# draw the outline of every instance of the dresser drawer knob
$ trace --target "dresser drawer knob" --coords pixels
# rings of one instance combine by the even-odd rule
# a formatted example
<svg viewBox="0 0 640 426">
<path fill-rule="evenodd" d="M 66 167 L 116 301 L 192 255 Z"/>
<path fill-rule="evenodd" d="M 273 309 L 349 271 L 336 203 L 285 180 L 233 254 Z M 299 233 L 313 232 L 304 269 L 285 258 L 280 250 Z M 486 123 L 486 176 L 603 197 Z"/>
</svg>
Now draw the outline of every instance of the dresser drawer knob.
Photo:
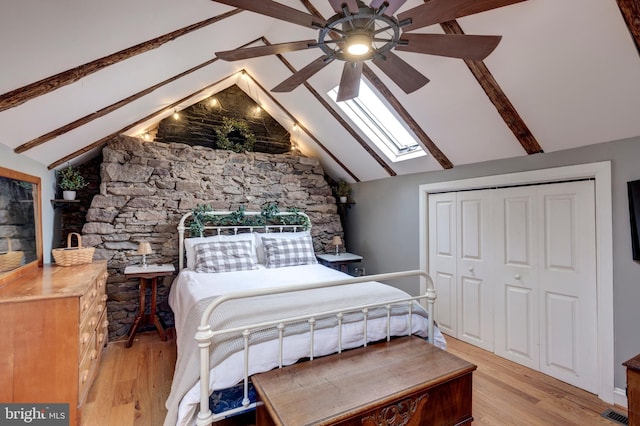
<svg viewBox="0 0 640 426">
<path fill-rule="evenodd" d="M 97 349 L 96 351 L 95 349 L 91 351 L 90 356 L 91 360 L 93 360 L 97 359 L 98 355 Z"/>
<path fill-rule="evenodd" d="M 89 333 L 83 333 L 82 338 L 82 344 L 87 344 L 89 342 L 90 338 L 91 337 Z"/>
<path fill-rule="evenodd" d="M 89 370 L 87 369 L 82 371 L 81 382 L 84 383 L 88 380 L 89 376 Z"/>
</svg>

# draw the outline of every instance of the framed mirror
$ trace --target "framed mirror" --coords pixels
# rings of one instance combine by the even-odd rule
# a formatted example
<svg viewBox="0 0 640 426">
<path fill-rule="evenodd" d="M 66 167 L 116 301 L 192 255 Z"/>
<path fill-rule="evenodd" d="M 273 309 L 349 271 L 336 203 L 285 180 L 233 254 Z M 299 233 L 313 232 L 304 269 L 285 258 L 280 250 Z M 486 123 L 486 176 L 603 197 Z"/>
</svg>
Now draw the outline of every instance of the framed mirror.
<svg viewBox="0 0 640 426">
<path fill-rule="evenodd" d="M 7 282 L 43 265 L 42 244 L 41 213 L 41 181 L 38 177 L 0 167 L 0 285 Z"/>
</svg>

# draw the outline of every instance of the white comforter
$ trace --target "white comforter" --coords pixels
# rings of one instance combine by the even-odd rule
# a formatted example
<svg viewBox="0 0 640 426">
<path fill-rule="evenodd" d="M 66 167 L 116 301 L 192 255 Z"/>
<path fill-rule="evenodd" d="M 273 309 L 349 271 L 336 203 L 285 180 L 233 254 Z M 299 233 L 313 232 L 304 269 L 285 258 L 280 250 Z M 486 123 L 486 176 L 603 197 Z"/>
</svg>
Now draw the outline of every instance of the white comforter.
<svg viewBox="0 0 640 426">
<path fill-rule="evenodd" d="M 197 273 L 187 270 L 182 271 L 173 283 L 169 297 L 169 302 L 175 314 L 178 354 L 171 393 L 166 403 L 168 411 L 164 426 L 193 424 L 199 401 L 198 363 L 194 337 L 202 309 L 215 297 L 234 292 L 287 285 L 309 284 L 347 278 L 347 274 L 319 265 L 306 265 L 275 269 L 261 267 L 257 270 L 210 274 Z M 396 300 L 409 296 L 400 290 L 377 283 L 361 283 L 323 290 L 340 295 L 340 299 L 349 300 L 351 305 L 370 303 L 378 292 L 384 290 L 387 300 Z M 210 391 L 222 389 L 235 385 L 243 379 L 243 352 L 234 352 L 216 360 L 210 374 Z M 266 341 L 251 346 L 249 354 L 249 374 L 270 370 L 278 365 L 278 341 Z M 284 364 L 292 364 L 301 358 L 309 356 L 309 340 L 307 334 L 294 334 L 286 337 Z M 337 352 L 337 332 L 330 328 L 315 330 L 314 357 Z M 345 324 L 343 328 L 343 348 L 361 347 L 363 341 L 361 324 Z M 368 320 L 368 341 L 374 341 L 386 337 L 386 318 Z M 419 313 L 414 313 L 412 323 L 413 333 L 426 338 L 428 321 Z M 392 335 L 407 334 L 407 319 L 392 320 Z M 446 342 L 437 328 L 434 337 L 437 345 L 444 348 Z M 325 308 L 315 306 L 315 312 Z"/>
</svg>

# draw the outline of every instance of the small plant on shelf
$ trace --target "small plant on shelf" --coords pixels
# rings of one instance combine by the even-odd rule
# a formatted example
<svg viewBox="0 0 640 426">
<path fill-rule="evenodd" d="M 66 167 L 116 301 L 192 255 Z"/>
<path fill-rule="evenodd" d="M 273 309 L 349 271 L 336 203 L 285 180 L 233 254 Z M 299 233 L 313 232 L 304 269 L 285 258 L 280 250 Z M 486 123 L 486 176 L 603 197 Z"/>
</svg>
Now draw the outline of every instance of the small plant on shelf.
<svg viewBox="0 0 640 426">
<path fill-rule="evenodd" d="M 63 196 L 65 200 L 71 200 L 75 199 L 75 192 L 87 186 L 88 184 L 84 178 L 80 173 L 78 169 L 69 164 L 65 167 L 57 172 L 57 184 L 63 191 Z"/>
<path fill-rule="evenodd" d="M 340 198 L 340 202 L 342 203 L 346 203 L 347 201 L 348 196 L 350 195 L 352 190 L 349 184 L 344 180 L 340 180 L 335 188 L 335 192 L 338 197 Z"/>
</svg>

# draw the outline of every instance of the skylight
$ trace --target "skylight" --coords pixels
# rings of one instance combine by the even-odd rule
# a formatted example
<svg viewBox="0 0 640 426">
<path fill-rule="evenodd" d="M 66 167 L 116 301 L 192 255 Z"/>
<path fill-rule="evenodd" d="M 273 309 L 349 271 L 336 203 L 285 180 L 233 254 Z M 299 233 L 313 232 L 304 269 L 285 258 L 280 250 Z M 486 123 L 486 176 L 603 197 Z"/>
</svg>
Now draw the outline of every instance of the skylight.
<svg viewBox="0 0 640 426">
<path fill-rule="evenodd" d="M 415 138 L 381 100 L 365 80 L 361 78 L 359 96 L 353 99 L 341 102 L 336 102 L 339 87 L 329 90 L 328 95 L 367 137 L 372 142 L 393 162 L 406 160 L 426 155 L 426 153 Z"/>
</svg>

